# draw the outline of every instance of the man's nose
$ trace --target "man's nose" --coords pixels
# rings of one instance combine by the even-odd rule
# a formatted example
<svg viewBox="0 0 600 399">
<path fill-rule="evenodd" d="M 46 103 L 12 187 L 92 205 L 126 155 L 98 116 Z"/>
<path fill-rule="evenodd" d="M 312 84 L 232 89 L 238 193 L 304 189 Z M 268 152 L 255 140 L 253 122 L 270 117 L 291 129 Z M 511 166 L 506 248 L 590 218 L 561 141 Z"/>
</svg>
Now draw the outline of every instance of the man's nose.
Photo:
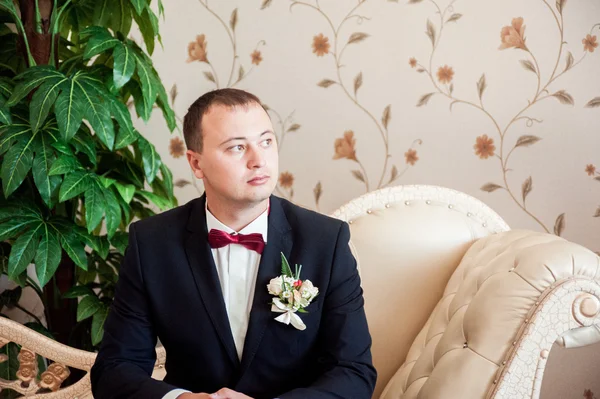
<svg viewBox="0 0 600 399">
<path fill-rule="evenodd" d="M 266 164 L 265 155 L 261 149 L 254 148 L 250 150 L 250 156 L 248 162 L 248 167 L 252 169 L 253 168 L 257 168 L 257 169 L 265 166 Z"/>
</svg>

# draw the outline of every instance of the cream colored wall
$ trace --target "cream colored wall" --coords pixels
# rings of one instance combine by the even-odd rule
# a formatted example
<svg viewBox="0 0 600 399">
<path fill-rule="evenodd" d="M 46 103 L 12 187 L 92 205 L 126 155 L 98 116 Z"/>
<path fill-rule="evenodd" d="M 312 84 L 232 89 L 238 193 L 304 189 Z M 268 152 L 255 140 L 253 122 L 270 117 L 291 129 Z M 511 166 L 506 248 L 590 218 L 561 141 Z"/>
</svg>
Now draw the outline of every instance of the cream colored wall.
<svg viewBox="0 0 600 399">
<path fill-rule="evenodd" d="M 475 196 L 493 207 L 512 226 L 556 233 L 600 252 L 600 210 L 600 175 L 593 167 L 600 164 L 600 106 L 600 100 L 592 101 L 600 96 L 600 48 L 596 48 L 600 29 L 600 0 L 558 2 L 542 0 L 471 1 L 308 0 L 302 1 L 194 0 L 165 2 L 166 16 L 161 28 L 164 47 L 152 56 L 165 86 L 177 92 L 173 107 L 182 119 L 189 104 L 201 94 L 217 87 L 235 86 L 256 93 L 268 106 L 281 144 L 280 169 L 283 174 L 278 192 L 300 204 L 327 214 L 354 197 L 386 185 L 422 183 L 446 186 Z M 600 346 L 584 350 L 552 354 L 543 394 L 545 398 L 583 398 L 585 388 L 600 393 Z M 181 147 L 181 132 L 170 135 L 158 112 L 147 126 L 138 123 L 138 129 L 154 143 L 181 186 L 175 189 L 181 204 L 201 194 L 201 182 L 193 181 Z"/>
</svg>

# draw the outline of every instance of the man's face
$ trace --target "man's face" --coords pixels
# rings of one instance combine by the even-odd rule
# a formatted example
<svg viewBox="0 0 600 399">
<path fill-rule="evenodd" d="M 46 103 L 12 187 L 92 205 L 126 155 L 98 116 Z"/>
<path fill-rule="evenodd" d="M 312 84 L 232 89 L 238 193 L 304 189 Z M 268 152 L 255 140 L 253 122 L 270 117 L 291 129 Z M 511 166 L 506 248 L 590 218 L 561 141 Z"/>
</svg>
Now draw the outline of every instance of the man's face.
<svg viewBox="0 0 600 399">
<path fill-rule="evenodd" d="M 202 153 L 187 151 L 187 157 L 196 177 L 203 180 L 207 197 L 232 205 L 245 206 L 259 203 L 267 199 L 275 189 L 278 175 L 278 151 L 276 139 L 270 118 L 260 105 L 251 103 L 246 107 L 229 108 L 221 105 L 212 105 L 202 119 L 203 145 Z"/>
</svg>

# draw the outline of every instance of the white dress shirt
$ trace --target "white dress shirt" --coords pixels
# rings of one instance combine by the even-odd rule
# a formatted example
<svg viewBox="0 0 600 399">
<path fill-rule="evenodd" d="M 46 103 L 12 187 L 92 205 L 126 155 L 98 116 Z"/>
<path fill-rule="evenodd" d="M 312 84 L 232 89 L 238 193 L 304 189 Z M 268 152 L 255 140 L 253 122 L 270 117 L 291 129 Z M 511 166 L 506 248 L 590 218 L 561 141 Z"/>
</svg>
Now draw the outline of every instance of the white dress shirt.
<svg viewBox="0 0 600 399">
<path fill-rule="evenodd" d="M 230 244 L 220 248 L 212 248 L 211 250 L 219 278 L 231 330 L 238 355 L 241 360 L 245 338 L 247 330 L 261 255 L 256 252 L 238 244 Z M 268 226 L 268 209 L 246 227 L 237 232 L 219 221 L 210 211 L 206 208 L 207 231 L 214 229 L 221 230 L 230 234 L 244 234 L 261 233 L 266 243 Z M 166 394 L 162 399 L 175 399 L 180 395 L 189 391 L 181 389 L 175 389 Z"/>
</svg>

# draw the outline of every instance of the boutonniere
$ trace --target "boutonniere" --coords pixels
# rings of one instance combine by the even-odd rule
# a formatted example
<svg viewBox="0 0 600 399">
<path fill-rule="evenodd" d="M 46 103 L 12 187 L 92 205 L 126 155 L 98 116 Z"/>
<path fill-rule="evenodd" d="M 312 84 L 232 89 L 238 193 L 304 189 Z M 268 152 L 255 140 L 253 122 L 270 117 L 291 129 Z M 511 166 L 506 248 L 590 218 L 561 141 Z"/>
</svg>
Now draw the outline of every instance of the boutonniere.
<svg viewBox="0 0 600 399">
<path fill-rule="evenodd" d="M 300 276 L 302 266 L 295 265 L 295 273 L 293 273 L 285 256 L 281 252 L 282 266 L 282 275 L 272 279 L 267 286 L 268 292 L 275 297 L 271 303 L 271 311 L 282 314 L 274 319 L 287 325 L 291 324 L 299 330 L 305 330 L 306 326 L 296 312 L 303 313 L 308 313 L 305 309 L 319 293 L 318 288 L 314 286 L 310 280 L 301 281 Z"/>
</svg>

